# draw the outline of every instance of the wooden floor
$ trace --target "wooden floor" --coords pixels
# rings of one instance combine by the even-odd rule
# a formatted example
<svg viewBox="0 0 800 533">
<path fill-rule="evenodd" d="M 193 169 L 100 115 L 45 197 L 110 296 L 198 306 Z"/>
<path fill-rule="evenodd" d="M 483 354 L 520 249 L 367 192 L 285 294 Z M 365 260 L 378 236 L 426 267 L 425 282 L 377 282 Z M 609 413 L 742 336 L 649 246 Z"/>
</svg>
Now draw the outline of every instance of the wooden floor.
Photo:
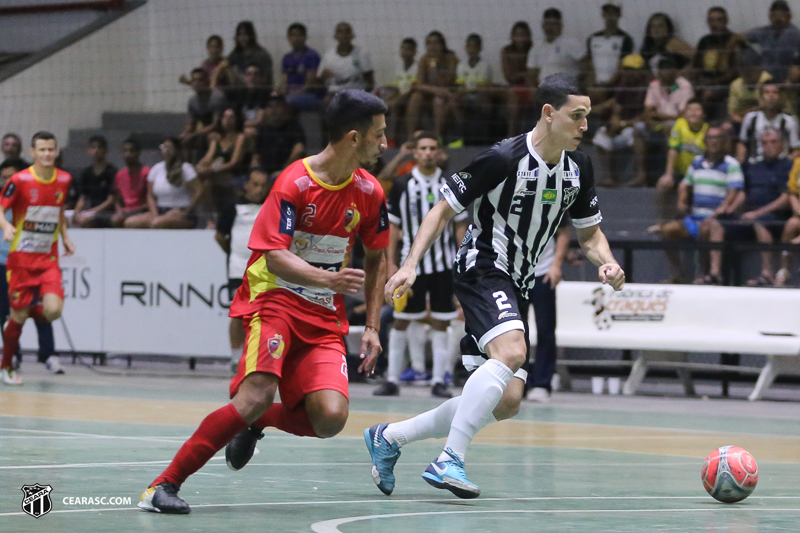
<svg viewBox="0 0 800 533">
<path fill-rule="evenodd" d="M 259 443 L 259 452 L 242 472 L 230 472 L 219 455 L 184 484 L 181 494 L 194 508 L 190 516 L 164 516 L 140 512 L 134 507 L 142 490 L 164 467 L 207 412 L 226 403 L 227 378 L 222 370 L 191 378 L 185 371 L 166 377 L 153 372 L 99 374 L 85 367 L 66 365 L 66 376 L 49 376 L 33 364 L 25 364 L 22 388 L 0 387 L 0 532 L 59 531 L 81 532 L 172 531 L 369 532 L 617 532 L 686 531 L 729 533 L 800 531 L 800 496 L 796 489 L 800 474 L 800 403 L 780 401 L 750 403 L 739 400 L 593 396 L 579 393 L 559 393 L 548 406 L 525 404 L 517 419 L 484 428 L 471 445 L 467 458 L 467 474 L 483 491 L 480 499 L 465 501 L 426 485 L 419 475 L 441 449 L 442 441 L 418 442 L 405 447 L 397 468 L 397 487 L 392 497 L 384 497 L 371 482 L 369 458 L 362 439 L 363 429 L 377 422 L 396 420 L 438 405 L 425 388 L 404 388 L 400 398 L 373 399 L 369 385 L 352 387 L 351 416 L 344 433 L 330 440 L 299 438 L 272 431 Z M 731 443 L 748 449 L 759 462 L 760 480 L 754 495 L 737 505 L 724 505 L 708 497 L 700 483 L 701 460 L 714 448 Z M 22 485 L 52 485 L 53 511 L 37 520 L 21 512 Z M 82 504 L 80 498 L 115 498 L 112 505 Z"/>
</svg>

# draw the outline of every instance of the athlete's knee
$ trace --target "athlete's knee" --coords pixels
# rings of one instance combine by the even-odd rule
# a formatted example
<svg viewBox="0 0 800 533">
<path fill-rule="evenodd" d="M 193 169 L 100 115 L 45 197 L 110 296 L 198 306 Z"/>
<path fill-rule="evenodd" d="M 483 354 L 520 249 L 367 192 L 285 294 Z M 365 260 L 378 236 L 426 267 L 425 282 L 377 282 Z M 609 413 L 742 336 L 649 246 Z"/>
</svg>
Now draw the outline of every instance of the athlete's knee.
<svg viewBox="0 0 800 533">
<path fill-rule="evenodd" d="M 263 414 L 274 402 L 277 389 L 277 376 L 265 373 L 257 372 L 247 376 L 240 387 L 234 399 L 234 404 L 242 417 L 248 422 L 252 422 Z"/>
<path fill-rule="evenodd" d="M 343 429 L 347 421 L 349 413 L 347 402 L 346 401 L 335 401 L 319 402 L 310 407 L 307 403 L 308 414 L 316 435 L 320 438 L 330 438 L 340 433 Z"/>
<path fill-rule="evenodd" d="M 491 358 L 499 361 L 506 365 L 514 372 L 520 369 L 528 358 L 528 350 L 524 339 L 524 335 L 520 330 L 519 335 L 516 335 L 512 338 L 504 339 L 503 342 L 491 347 L 489 353 Z"/>
</svg>

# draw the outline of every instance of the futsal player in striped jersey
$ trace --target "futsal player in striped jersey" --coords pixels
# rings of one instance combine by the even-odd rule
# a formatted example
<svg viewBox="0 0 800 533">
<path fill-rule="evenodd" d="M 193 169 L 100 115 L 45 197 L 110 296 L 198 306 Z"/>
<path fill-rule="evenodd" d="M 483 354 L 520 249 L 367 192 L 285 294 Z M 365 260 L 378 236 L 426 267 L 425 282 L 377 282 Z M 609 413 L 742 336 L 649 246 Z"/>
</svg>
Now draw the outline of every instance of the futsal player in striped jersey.
<svg viewBox="0 0 800 533">
<path fill-rule="evenodd" d="M 466 477 L 464 462 L 468 444 L 480 429 L 492 422 L 517 415 L 527 376 L 528 342 L 527 306 L 536 275 L 535 265 L 565 213 L 569 213 L 586 256 L 598 267 L 598 279 L 619 291 L 624 283 L 624 273 L 613 256 L 599 224 L 602 220 L 595 191 L 591 158 L 576 150 L 586 129 L 591 102 L 572 76 L 557 74 L 546 77 L 536 92 L 535 105 L 539 115 L 535 128 L 528 133 L 502 141 L 476 157 L 466 168 L 451 175 L 441 190 L 444 198 L 424 218 L 405 263 L 385 286 L 385 297 L 389 302 L 400 297 L 414 284 L 417 264 L 448 222 L 472 204 L 473 222 L 455 261 L 455 293 L 465 313 L 467 335 L 461 342 L 464 366 L 478 367 L 465 384 L 462 395 L 412 419 L 386 425 L 382 423 L 365 430 L 365 440 L 373 460 L 372 477 L 380 490 L 388 495 L 394 490 L 394 468 L 402 446 L 420 439 L 448 437 L 444 449 L 422 474 L 425 481 L 437 488 L 447 489 L 460 498 L 476 498 L 481 489 Z"/>
</svg>

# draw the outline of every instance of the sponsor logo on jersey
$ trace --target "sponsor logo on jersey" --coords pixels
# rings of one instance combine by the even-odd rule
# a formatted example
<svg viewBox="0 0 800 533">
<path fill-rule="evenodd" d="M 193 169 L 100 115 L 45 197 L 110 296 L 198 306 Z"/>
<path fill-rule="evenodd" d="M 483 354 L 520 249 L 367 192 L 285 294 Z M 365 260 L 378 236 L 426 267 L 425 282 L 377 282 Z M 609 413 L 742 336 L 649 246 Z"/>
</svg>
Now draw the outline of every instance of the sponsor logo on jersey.
<svg viewBox="0 0 800 533">
<path fill-rule="evenodd" d="M 269 352 L 273 358 L 278 359 L 282 356 L 285 346 L 282 335 L 276 334 L 267 341 L 267 347 Z"/>
<path fill-rule="evenodd" d="M 38 189 L 34 188 L 33 187 L 30 191 L 31 201 L 35 203 L 36 202 L 38 201 Z"/>
<path fill-rule="evenodd" d="M 55 192 L 55 200 L 57 204 L 61 204 L 64 199 L 64 195 L 63 191 L 59 191 L 61 190 Z"/>
<path fill-rule="evenodd" d="M 580 189 L 579 187 L 568 187 L 563 190 L 563 206 L 570 206 L 574 201 Z"/>
<path fill-rule="evenodd" d="M 452 174 L 451 178 L 458 187 L 459 193 L 464 193 L 466 190 L 466 186 L 463 179 L 468 179 L 472 175 L 465 173 L 461 172 L 461 173 Z M 461 177 L 466 175 L 466 178 Z"/>
<path fill-rule="evenodd" d="M 296 222 L 296 209 L 295 205 L 285 200 L 281 200 L 279 229 L 279 233 L 292 236 L 295 230 Z"/>
<path fill-rule="evenodd" d="M 53 234 L 56 230 L 57 223 L 51 222 L 42 222 L 38 221 L 24 220 L 22 230 L 32 232 L 38 233 Z"/>
<path fill-rule="evenodd" d="M 379 207 L 379 211 L 378 228 L 376 233 L 380 233 L 384 231 L 389 229 L 389 223 L 387 207 L 385 203 L 381 203 Z"/>
<path fill-rule="evenodd" d="M 518 170 L 516 175 L 517 179 L 533 181 L 537 180 L 538 178 L 539 169 L 537 168 L 533 170 Z"/>
<path fill-rule="evenodd" d="M 596 206 L 598 202 L 598 197 L 596 196 L 594 196 L 590 202 L 590 207 L 596 207 Z"/>
<path fill-rule="evenodd" d="M 306 249 L 307 248 L 309 244 L 309 240 L 304 238 L 296 238 L 293 243 L 297 251 L 302 251 Z"/>
<path fill-rule="evenodd" d="M 508 318 L 513 318 L 518 316 L 518 314 L 516 313 L 511 312 L 507 311 L 503 311 L 498 317 L 498 320 L 502 320 Z"/>
<path fill-rule="evenodd" d="M 553 189 L 543 189 L 541 198 L 542 200 L 542 204 L 555 204 L 557 197 L 557 190 Z"/>
<path fill-rule="evenodd" d="M 346 208 L 344 220 L 346 232 L 353 232 L 360 222 L 360 214 L 355 203 L 352 203 L 350 207 Z"/>
<path fill-rule="evenodd" d="M 11 198 L 14 194 L 16 188 L 16 184 L 13 182 L 9 181 L 6 186 L 3 192 L 3 196 L 7 198 Z"/>
</svg>

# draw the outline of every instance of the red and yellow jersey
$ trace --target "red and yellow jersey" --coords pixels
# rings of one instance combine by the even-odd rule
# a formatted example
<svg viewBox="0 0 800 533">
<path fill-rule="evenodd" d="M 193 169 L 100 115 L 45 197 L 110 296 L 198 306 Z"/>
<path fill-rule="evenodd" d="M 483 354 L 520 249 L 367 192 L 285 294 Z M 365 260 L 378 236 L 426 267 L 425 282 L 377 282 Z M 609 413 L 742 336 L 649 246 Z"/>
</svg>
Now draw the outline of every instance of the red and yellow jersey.
<svg viewBox="0 0 800 533">
<path fill-rule="evenodd" d="M 58 260 L 58 248 L 59 224 L 60 214 L 72 179 L 69 173 L 56 169 L 50 181 L 45 181 L 38 177 L 32 166 L 11 176 L 0 194 L 0 203 L 5 210 L 12 208 L 13 218 L 12 222 L 16 229 L 15 237 L 11 244 L 7 264 L 9 271 L 15 268 L 46 269 Z"/>
<path fill-rule="evenodd" d="M 230 315 L 236 317 L 255 315 L 265 305 L 277 304 L 295 312 L 297 317 L 338 333 L 347 334 L 348 326 L 341 297 L 329 289 L 303 286 L 288 282 L 269 272 L 263 252 L 285 248 L 312 266 L 336 272 L 348 265 L 351 248 L 357 234 L 367 249 L 383 249 L 389 244 L 389 226 L 384 193 L 378 181 L 364 169 L 357 169 L 347 181 L 337 186 L 332 186 L 321 181 L 312 171 L 304 159 L 291 164 L 277 179 L 255 222 L 248 245 L 252 252 L 243 279 L 243 283 L 231 304 Z"/>
</svg>

